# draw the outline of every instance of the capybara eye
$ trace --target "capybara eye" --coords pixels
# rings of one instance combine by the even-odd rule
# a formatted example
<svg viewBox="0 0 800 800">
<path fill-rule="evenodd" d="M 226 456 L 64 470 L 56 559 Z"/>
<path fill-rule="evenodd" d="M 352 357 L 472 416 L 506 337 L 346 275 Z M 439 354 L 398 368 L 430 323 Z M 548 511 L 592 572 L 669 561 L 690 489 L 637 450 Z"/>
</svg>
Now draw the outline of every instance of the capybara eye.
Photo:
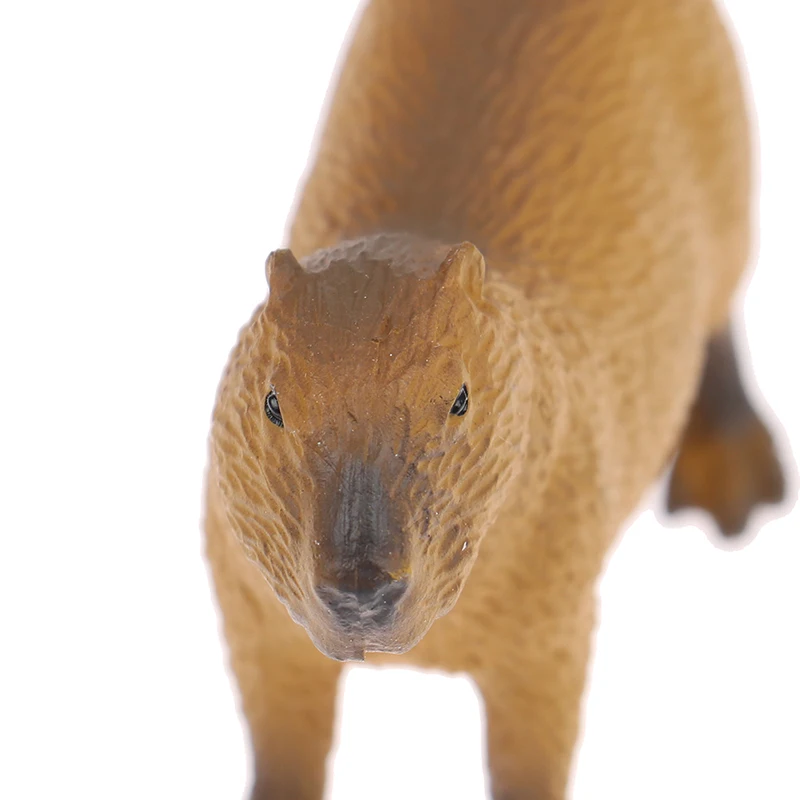
<svg viewBox="0 0 800 800">
<path fill-rule="evenodd" d="M 468 409 L 468 390 L 466 384 L 463 384 L 451 408 L 449 414 L 457 416 L 461 416 L 465 415 Z"/>
<path fill-rule="evenodd" d="M 271 422 L 279 427 L 283 427 L 284 424 L 277 396 L 273 389 L 267 396 L 265 402 L 265 410 L 267 417 Z"/>
</svg>

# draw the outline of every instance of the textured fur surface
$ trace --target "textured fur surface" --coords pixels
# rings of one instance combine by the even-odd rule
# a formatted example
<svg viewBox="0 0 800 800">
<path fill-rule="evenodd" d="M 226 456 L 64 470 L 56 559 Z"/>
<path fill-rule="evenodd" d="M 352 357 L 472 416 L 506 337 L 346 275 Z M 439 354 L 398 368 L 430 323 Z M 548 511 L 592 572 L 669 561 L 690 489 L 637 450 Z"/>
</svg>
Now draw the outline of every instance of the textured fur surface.
<svg viewBox="0 0 800 800">
<path fill-rule="evenodd" d="M 751 169 L 748 127 L 734 52 L 709 0 L 497 0 L 372 0 L 355 32 L 292 227 L 290 250 L 273 253 L 268 264 L 271 293 L 242 331 L 220 386 L 212 429 L 207 512 L 208 552 L 255 753 L 257 798 L 319 798 L 322 791 L 340 663 L 325 657 L 382 659 L 471 673 L 485 698 L 493 792 L 496 798 L 563 798 L 575 742 L 594 615 L 594 584 L 618 528 L 681 444 L 672 500 L 707 507 L 724 528 L 742 527 L 753 504 L 778 499 L 782 488 L 770 438 L 738 391 L 738 377 L 718 365 L 731 296 L 749 258 Z M 373 587 L 375 571 L 402 592 L 385 624 L 331 613 L 324 593 Z M 732 455 L 740 454 L 737 492 L 719 491 Z M 283 428 L 267 420 L 263 406 L 270 391 L 280 400 Z M 448 413 L 461 385 L 469 386 L 469 409 L 462 418 Z M 356 508 L 381 510 L 380 523 L 352 520 Z M 713 399 L 720 393 L 744 411 L 737 415 Z"/>
</svg>

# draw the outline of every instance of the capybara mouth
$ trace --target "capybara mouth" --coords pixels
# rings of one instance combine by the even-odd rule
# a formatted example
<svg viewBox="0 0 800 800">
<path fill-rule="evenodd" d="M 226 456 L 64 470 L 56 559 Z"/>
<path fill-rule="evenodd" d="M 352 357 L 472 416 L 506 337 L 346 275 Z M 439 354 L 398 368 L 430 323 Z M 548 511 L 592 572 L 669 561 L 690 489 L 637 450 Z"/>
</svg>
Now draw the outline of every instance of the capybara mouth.
<svg viewBox="0 0 800 800">
<path fill-rule="evenodd" d="M 329 585 L 321 585 L 316 588 L 318 603 L 313 604 L 314 610 L 301 620 L 315 646 L 325 655 L 338 661 L 363 661 L 366 652 L 401 654 L 411 649 L 427 631 L 434 618 L 414 610 L 406 580 L 393 580 L 382 585 L 356 590 L 347 590 Z"/>
<path fill-rule="evenodd" d="M 355 630 L 372 631 L 377 633 L 393 624 L 397 610 L 397 606 L 406 593 L 407 585 L 406 580 L 389 580 L 378 584 L 371 583 L 366 587 L 349 590 L 330 585 L 317 586 L 316 593 L 325 608 L 329 612 L 336 624 L 344 630 Z"/>
</svg>

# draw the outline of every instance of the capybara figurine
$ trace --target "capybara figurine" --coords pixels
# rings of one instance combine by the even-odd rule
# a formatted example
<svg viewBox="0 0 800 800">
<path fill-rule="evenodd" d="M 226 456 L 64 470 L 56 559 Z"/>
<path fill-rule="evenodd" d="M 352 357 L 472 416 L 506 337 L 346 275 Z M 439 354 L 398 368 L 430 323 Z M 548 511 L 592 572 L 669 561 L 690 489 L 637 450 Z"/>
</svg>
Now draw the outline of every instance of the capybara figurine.
<svg viewBox="0 0 800 800">
<path fill-rule="evenodd" d="M 731 43 L 712 0 L 371 0 L 354 33 L 291 228 L 289 248 L 274 250 L 266 264 L 270 293 L 242 330 L 223 375 L 213 415 L 207 483 L 207 549 L 256 764 L 253 800 L 320 800 L 342 662 L 368 660 L 469 673 L 484 696 L 492 795 L 495 800 L 560 800 L 566 793 L 595 618 L 595 587 L 608 549 L 649 486 L 673 462 L 668 505 L 705 508 L 727 536 L 742 531 L 754 506 L 781 500 L 785 483 L 771 436 L 742 391 L 730 329 L 730 303 L 751 251 L 751 142 L 740 73 Z"/>
</svg>

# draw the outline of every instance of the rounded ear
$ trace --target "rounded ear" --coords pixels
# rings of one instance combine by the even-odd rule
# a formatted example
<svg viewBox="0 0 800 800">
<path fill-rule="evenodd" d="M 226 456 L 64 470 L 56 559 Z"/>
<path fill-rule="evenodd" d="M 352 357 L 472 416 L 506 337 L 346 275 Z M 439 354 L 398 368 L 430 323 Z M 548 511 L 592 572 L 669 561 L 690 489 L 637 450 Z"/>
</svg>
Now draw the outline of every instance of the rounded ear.
<svg viewBox="0 0 800 800">
<path fill-rule="evenodd" d="M 265 270 L 271 296 L 281 297 L 291 291 L 303 273 L 303 269 L 289 248 L 274 250 L 266 259 Z"/>
<path fill-rule="evenodd" d="M 472 299 L 478 300 L 482 298 L 485 275 L 485 261 L 483 255 L 475 245 L 470 242 L 463 242 L 450 249 L 441 266 L 443 285 L 461 286 Z"/>
</svg>

